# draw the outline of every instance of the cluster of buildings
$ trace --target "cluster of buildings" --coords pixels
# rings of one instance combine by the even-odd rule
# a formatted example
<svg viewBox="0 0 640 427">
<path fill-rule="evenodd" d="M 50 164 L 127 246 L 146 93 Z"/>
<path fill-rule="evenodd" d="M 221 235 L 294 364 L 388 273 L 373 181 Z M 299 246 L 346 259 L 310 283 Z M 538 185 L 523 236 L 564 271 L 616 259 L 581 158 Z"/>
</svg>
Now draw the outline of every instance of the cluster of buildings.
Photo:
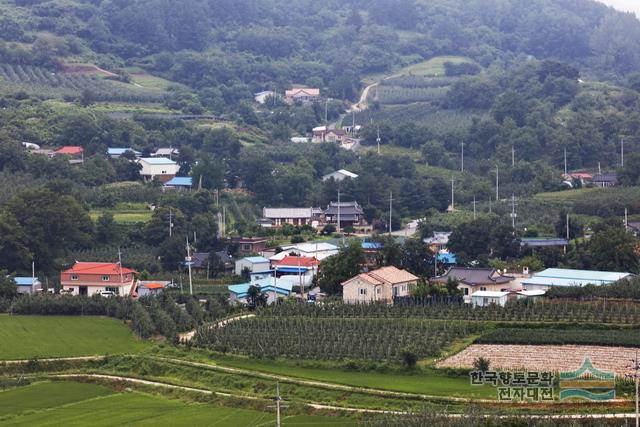
<svg viewBox="0 0 640 427">
<path fill-rule="evenodd" d="M 278 228 L 284 226 L 285 224 L 293 226 L 310 226 L 314 228 L 319 228 L 329 224 L 335 225 L 337 229 L 342 229 L 346 227 L 352 227 L 355 229 L 364 229 L 368 228 L 368 224 L 365 218 L 364 211 L 361 205 L 356 201 L 343 201 L 337 202 L 331 201 L 325 208 L 315 207 L 292 207 L 280 208 L 264 207 L 262 213 L 262 217 L 257 220 L 257 224 L 264 228 Z"/>
<path fill-rule="evenodd" d="M 286 90 L 283 97 L 280 93 L 271 90 L 263 91 L 254 94 L 254 98 L 255 102 L 262 105 L 266 104 L 271 99 L 275 99 L 282 98 L 287 104 L 302 103 L 308 103 L 320 100 L 320 89 L 318 88 L 299 87 Z"/>
<path fill-rule="evenodd" d="M 562 175 L 563 182 L 567 187 L 572 188 L 576 187 L 576 182 L 581 187 L 592 186 L 590 187 L 608 188 L 618 186 L 618 176 L 616 172 L 609 172 L 593 174 L 582 172 L 573 172 L 571 173 L 566 173 Z"/>
<path fill-rule="evenodd" d="M 61 294 L 89 296 L 97 295 L 106 296 L 125 296 L 136 297 L 160 293 L 169 285 L 170 281 L 142 281 L 138 280 L 139 273 L 132 269 L 122 266 L 118 263 L 94 262 L 75 262 L 72 266 L 62 271 L 60 275 Z M 14 277 L 19 294 L 34 294 L 44 292 L 41 281 L 33 275 L 32 277 Z"/>
</svg>

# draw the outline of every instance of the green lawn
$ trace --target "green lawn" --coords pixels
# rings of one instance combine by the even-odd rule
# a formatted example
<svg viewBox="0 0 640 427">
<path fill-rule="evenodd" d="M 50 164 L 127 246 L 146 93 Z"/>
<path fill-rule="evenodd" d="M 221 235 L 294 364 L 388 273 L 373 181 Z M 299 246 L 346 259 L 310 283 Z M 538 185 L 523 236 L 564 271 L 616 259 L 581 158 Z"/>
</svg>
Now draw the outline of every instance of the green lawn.
<svg viewBox="0 0 640 427">
<path fill-rule="evenodd" d="M 90 217 L 95 221 L 104 213 L 108 212 L 112 214 L 116 223 L 123 224 L 146 223 L 151 220 L 153 214 L 144 203 L 128 203 L 126 204 L 119 204 L 114 208 L 108 209 L 92 210 L 90 213 Z"/>
<path fill-rule="evenodd" d="M 14 389 L 4 392 L 0 392 L 0 420 L 5 416 L 11 414 L 19 414 L 29 411 L 39 410 L 68 404 L 76 402 L 80 400 L 92 399 L 101 396 L 112 394 L 112 391 L 104 387 L 91 384 L 66 382 L 45 382 Z"/>
<path fill-rule="evenodd" d="M 264 412 L 242 409 L 221 407 L 208 404 L 190 403 L 136 392 L 116 393 L 98 385 L 66 382 L 36 384 L 26 388 L 0 392 L 0 401 L 5 409 L 4 418 L 0 417 L 3 426 L 28 426 L 32 427 L 57 426 L 167 426 L 184 427 L 201 426 L 232 427 L 266 426 L 275 424 L 275 414 L 271 412 Z M 285 409 L 282 426 L 303 425 L 307 426 L 348 425 L 356 425 L 350 419 L 313 416 L 287 416 Z M 10 404 L 25 401 L 35 401 L 47 393 L 56 393 L 60 398 L 43 401 L 26 413 L 21 405 L 12 410 Z M 85 395 L 78 394 L 78 390 L 85 390 Z"/>
<path fill-rule="evenodd" d="M 404 68 L 394 75 L 410 75 L 430 77 L 433 76 L 444 76 L 445 72 L 444 65 L 447 62 L 457 63 L 472 62 L 470 59 L 458 56 L 438 56 L 417 64 L 414 64 Z"/>
<path fill-rule="evenodd" d="M 0 360 L 25 359 L 36 357 L 44 358 L 49 357 L 65 357 L 110 354 L 135 353 L 147 347 L 147 343 L 136 339 L 130 329 L 119 320 L 87 316 L 16 316 L 0 315 Z"/>
</svg>

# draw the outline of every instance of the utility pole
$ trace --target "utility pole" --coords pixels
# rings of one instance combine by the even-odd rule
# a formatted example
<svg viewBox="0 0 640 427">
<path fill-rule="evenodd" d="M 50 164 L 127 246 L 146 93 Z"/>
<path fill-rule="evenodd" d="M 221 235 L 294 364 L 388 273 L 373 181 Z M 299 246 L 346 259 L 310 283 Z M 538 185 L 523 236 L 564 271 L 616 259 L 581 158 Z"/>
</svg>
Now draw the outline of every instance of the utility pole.
<svg viewBox="0 0 640 427">
<path fill-rule="evenodd" d="M 628 230 L 628 208 L 625 208 L 624 220 L 625 230 L 629 231 Z"/>
<path fill-rule="evenodd" d="M 118 260 L 120 280 L 120 283 L 123 284 L 124 282 L 122 268 L 122 264 L 121 251 L 119 246 L 118 248 Z"/>
<path fill-rule="evenodd" d="M 380 145 L 381 141 L 380 134 L 380 129 L 378 125 L 377 130 L 377 136 L 376 140 L 377 144 L 377 154 L 380 155 Z"/>
<path fill-rule="evenodd" d="M 515 222 L 517 214 L 516 215 L 515 204 L 515 197 L 512 193 L 512 211 L 511 215 L 512 221 L 512 228 L 515 229 Z"/>
<path fill-rule="evenodd" d="M 169 208 L 169 237 L 172 237 L 172 230 L 173 226 L 172 217 L 172 210 L 173 209 Z"/>
<path fill-rule="evenodd" d="M 451 211 L 453 212 L 455 209 L 454 189 L 455 180 L 453 176 L 451 179 Z"/>
<path fill-rule="evenodd" d="M 624 167 L 624 138 L 622 138 L 621 141 L 621 167 Z"/>
<path fill-rule="evenodd" d="M 461 142 L 461 172 L 464 172 L 464 142 Z"/>
<path fill-rule="evenodd" d="M 226 206 L 223 205 L 222 226 L 222 236 L 225 237 L 226 235 Z"/>
<path fill-rule="evenodd" d="M 341 204 L 340 200 L 341 198 L 341 194 L 339 190 L 338 193 L 338 201 L 337 205 L 338 209 L 337 216 L 337 232 L 340 233 L 341 231 L 341 218 L 340 213 Z"/>
<path fill-rule="evenodd" d="M 601 162 L 598 162 L 598 174 L 601 175 L 602 173 L 601 166 Z"/>
<path fill-rule="evenodd" d="M 188 237 L 186 239 L 186 247 L 187 255 L 186 260 L 185 258 L 188 267 L 189 283 L 190 295 L 193 295 L 192 273 L 192 259 L 190 253 L 190 247 Z"/>
<path fill-rule="evenodd" d="M 279 386 L 279 382 L 277 382 L 276 385 L 276 394 L 275 398 L 276 404 L 275 406 L 276 410 L 276 427 L 281 427 L 281 408 L 286 408 L 287 406 L 281 404 L 282 399 L 280 395 Z M 269 408 L 274 408 L 270 404 Z"/>
<path fill-rule="evenodd" d="M 489 196 L 489 213 L 491 216 L 492 212 L 492 198 L 493 197 Z"/>
<path fill-rule="evenodd" d="M 500 167 L 496 166 L 496 201 L 497 203 L 500 199 L 499 198 L 499 168 Z"/>
<path fill-rule="evenodd" d="M 474 194 L 473 199 L 473 214 L 474 222 L 476 219 L 476 197 Z"/>
<path fill-rule="evenodd" d="M 635 403 L 636 427 L 640 427 L 640 402 L 639 391 L 640 369 L 640 360 L 638 357 L 638 352 L 636 349 L 636 355 L 635 359 L 631 359 L 632 364 L 629 368 L 634 372 L 631 374 L 627 374 L 624 376 L 628 379 L 633 379 L 635 383 Z"/>
<path fill-rule="evenodd" d="M 569 214 L 567 214 L 566 217 L 566 238 L 568 242 L 570 239 L 570 221 Z"/>
<path fill-rule="evenodd" d="M 390 200 L 389 211 L 389 234 L 391 237 L 392 231 L 392 218 L 393 200 L 393 194 L 391 190 L 390 192 L 390 197 L 389 202 Z"/>
<path fill-rule="evenodd" d="M 516 166 L 515 165 L 515 148 L 513 144 L 511 150 L 512 167 Z"/>
</svg>

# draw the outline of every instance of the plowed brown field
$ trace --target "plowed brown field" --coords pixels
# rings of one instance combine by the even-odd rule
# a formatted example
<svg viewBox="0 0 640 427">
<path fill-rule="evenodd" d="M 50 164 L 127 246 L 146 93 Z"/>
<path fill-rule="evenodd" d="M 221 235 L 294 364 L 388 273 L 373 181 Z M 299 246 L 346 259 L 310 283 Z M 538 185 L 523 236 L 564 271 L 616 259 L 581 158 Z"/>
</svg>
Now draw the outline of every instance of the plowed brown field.
<svg viewBox="0 0 640 427">
<path fill-rule="evenodd" d="M 636 349 L 631 348 L 571 345 L 551 346 L 531 345 L 508 345 L 474 344 L 461 352 L 438 363 L 437 367 L 464 368 L 472 368 L 474 360 L 480 356 L 490 360 L 491 369 L 510 370 L 548 371 L 554 372 L 577 370 L 582 364 L 585 358 L 590 358 L 594 367 L 606 371 L 615 372 L 619 377 L 631 372 L 627 369 L 636 355 Z"/>
</svg>

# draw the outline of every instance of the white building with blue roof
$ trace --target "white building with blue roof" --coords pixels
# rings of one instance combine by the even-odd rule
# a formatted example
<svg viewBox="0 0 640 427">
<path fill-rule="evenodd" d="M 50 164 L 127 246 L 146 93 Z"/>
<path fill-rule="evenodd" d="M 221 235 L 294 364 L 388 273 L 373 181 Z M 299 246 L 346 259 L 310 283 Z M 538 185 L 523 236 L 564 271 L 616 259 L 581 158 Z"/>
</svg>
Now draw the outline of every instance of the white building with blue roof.
<svg viewBox="0 0 640 427">
<path fill-rule="evenodd" d="M 14 279 L 16 283 L 17 287 L 17 292 L 21 294 L 34 294 L 42 288 L 42 284 L 37 278 L 31 277 L 15 277 Z"/>
<path fill-rule="evenodd" d="M 168 181 L 164 184 L 164 188 L 168 189 L 187 190 L 192 188 L 193 181 L 193 177 L 174 177 Z"/>
<path fill-rule="evenodd" d="M 293 283 L 288 280 L 283 280 L 273 277 L 269 277 L 242 284 L 230 285 L 228 287 L 230 295 L 229 298 L 229 303 L 243 304 L 247 304 L 247 297 L 250 286 L 255 286 L 259 288 L 261 292 L 267 295 L 267 304 L 271 304 L 275 302 L 280 298 L 288 298 L 292 293 Z"/>
<path fill-rule="evenodd" d="M 271 272 L 271 264 L 269 260 L 263 257 L 259 256 L 252 257 L 246 257 L 236 261 L 235 266 L 235 275 L 241 276 L 244 270 L 248 270 L 251 275 Z"/>
<path fill-rule="evenodd" d="M 571 286 L 602 285 L 611 284 L 624 279 L 629 279 L 634 276 L 632 273 L 624 272 L 618 272 L 598 271 L 550 268 L 535 274 L 530 278 L 522 279 L 522 285 L 525 290 L 546 290 L 556 286 Z"/>
</svg>

